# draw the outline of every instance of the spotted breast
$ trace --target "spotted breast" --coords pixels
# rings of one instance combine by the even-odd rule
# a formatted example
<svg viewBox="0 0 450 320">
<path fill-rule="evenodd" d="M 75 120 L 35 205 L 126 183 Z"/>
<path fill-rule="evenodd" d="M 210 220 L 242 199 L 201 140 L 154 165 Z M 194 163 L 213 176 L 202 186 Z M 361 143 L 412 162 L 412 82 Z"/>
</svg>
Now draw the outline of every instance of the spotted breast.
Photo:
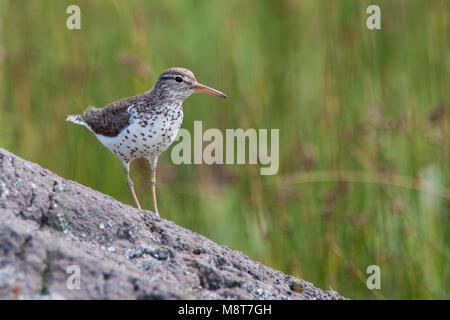
<svg viewBox="0 0 450 320">
<path fill-rule="evenodd" d="M 97 138 L 103 144 L 120 159 L 127 163 L 137 158 L 145 158 L 151 160 L 156 158 L 171 145 L 175 138 L 182 123 L 183 117 L 183 111 L 180 103 L 162 108 L 148 108 L 147 112 L 138 111 L 139 107 L 132 105 L 125 111 L 130 115 L 128 125 L 123 128 L 116 136 L 111 137 L 96 133 Z"/>
</svg>

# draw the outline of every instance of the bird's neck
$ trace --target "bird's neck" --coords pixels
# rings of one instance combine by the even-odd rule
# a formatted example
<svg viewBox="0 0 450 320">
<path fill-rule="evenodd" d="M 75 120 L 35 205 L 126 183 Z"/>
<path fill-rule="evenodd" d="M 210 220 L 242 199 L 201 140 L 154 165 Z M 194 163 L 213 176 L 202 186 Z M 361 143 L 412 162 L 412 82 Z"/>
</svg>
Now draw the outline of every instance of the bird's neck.
<svg viewBox="0 0 450 320">
<path fill-rule="evenodd" d="M 146 92 L 146 94 L 151 102 L 151 106 L 152 105 L 156 108 L 170 108 L 177 109 L 182 107 L 182 103 L 187 97 L 183 96 L 183 94 L 168 90 L 162 89 L 157 87 L 153 87 L 153 88 Z"/>
</svg>

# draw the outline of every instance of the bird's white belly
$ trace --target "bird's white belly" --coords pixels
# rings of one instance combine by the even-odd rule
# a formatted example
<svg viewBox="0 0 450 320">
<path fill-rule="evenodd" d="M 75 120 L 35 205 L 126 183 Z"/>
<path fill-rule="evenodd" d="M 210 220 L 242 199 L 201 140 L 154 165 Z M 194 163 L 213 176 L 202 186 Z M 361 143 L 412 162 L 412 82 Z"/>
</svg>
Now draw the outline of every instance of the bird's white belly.
<svg viewBox="0 0 450 320">
<path fill-rule="evenodd" d="M 172 121 L 163 118 L 150 120 L 146 119 L 133 121 L 129 126 L 125 128 L 115 137 L 109 137 L 98 134 L 96 135 L 100 142 L 104 145 L 121 160 L 125 162 L 129 162 L 137 158 L 155 159 L 172 144 L 182 123 L 182 116 Z"/>
</svg>

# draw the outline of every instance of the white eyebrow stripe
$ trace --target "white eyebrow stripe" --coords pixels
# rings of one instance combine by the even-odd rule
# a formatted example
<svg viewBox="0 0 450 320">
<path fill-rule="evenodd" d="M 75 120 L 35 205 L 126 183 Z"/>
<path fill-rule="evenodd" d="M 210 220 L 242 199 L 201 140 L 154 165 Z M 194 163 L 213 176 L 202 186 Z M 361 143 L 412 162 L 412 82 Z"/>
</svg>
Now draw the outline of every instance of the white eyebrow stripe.
<svg viewBox="0 0 450 320">
<path fill-rule="evenodd" d="M 185 79 L 185 77 L 181 76 L 183 75 L 175 74 L 167 74 L 165 75 L 164 75 L 160 78 L 163 79 L 175 79 L 177 77 L 181 77 L 184 81 Z"/>
</svg>

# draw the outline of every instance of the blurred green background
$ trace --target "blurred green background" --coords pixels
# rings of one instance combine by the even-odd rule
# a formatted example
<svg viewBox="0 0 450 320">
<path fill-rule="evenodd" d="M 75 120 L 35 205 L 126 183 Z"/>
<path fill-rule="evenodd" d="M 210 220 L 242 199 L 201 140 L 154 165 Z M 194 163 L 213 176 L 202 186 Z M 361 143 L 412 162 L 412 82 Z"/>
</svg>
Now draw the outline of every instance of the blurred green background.
<svg viewBox="0 0 450 320">
<path fill-rule="evenodd" d="M 305 279 L 324 289 L 332 289 L 347 297 L 377 299 L 450 298 L 449 230 L 450 210 L 450 140 L 449 91 L 450 57 L 448 36 L 450 31 L 449 0 L 353 1 L 294 1 L 76 1 L 0 0 L 0 146 L 59 174 L 107 194 L 125 203 L 132 204 L 121 163 L 85 128 L 64 121 L 67 114 L 80 114 L 88 105 L 103 106 L 115 100 L 140 93 L 151 88 L 159 73 L 169 66 L 181 66 L 193 70 L 198 80 L 228 94 L 228 101 L 202 95 L 194 95 L 185 101 L 183 127 L 192 131 L 194 120 L 203 120 L 203 128 L 280 128 L 280 170 L 276 176 L 260 176 L 258 165 L 173 165 L 170 158 L 170 149 L 160 157 L 157 174 L 159 210 L 162 216 L 274 268 Z M 132 163 L 131 173 L 142 207 L 151 208 L 148 162 L 138 160 Z M 382 30 L 368 30 L 366 7 L 376 2 L 381 8 Z M 67 30 L 66 7 L 77 3 L 81 8 L 81 30 Z M 369 290 L 366 286 L 366 267 L 377 264 L 381 269 L 381 290 Z"/>
</svg>

